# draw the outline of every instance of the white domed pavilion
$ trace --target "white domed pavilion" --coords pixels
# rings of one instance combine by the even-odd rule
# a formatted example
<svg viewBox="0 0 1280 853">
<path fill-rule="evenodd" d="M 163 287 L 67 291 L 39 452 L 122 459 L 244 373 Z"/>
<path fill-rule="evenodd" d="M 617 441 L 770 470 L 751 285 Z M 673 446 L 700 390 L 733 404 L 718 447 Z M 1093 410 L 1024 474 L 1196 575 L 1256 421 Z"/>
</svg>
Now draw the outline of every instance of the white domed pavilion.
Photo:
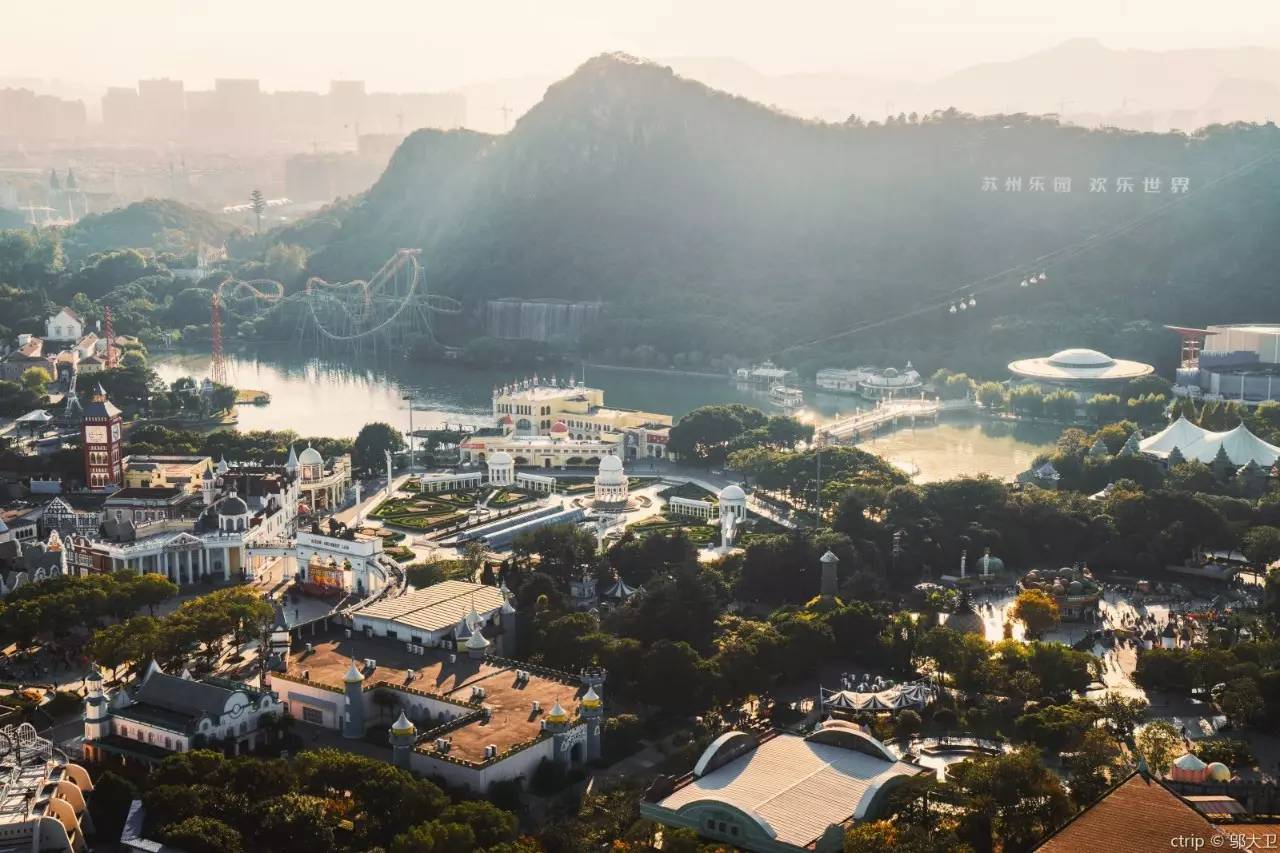
<svg viewBox="0 0 1280 853">
<path fill-rule="evenodd" d="M 738 522 L 745 521 L 747 512 L 747 497 L 743 489 L 736 484 L 728 484 L 718 493 L 719 511 L 722 516 L 727 513 L 736 515 Z"/>
<path fill-rule="evenodd" d="M 1068 348 L 1046 357 L 1023 359 L 1011 362 L 1008 367 L 1015 380 L 1085 393 L 1114 386 L 1153 373 L 1154 369 L 1151 365 L 1136 361 L 1117 359 L 1096 350 L 1085 348 Z"/>
<path fill-rule="evenodd" d="M 515 484 L 515 462 L 511 454 L 505 451 L 497 451 L 490 455 L 487 460 L 489 484 L 497 486 L 505 486 Z"/>
<path fill-rule="evenodd" d="M 621 459 L 614 455 L 605 455 L 601 459 L 594 482 L 594 504 L 598 507 L 624 507 L 629 497 L 628 482 Z"/>
</svg>

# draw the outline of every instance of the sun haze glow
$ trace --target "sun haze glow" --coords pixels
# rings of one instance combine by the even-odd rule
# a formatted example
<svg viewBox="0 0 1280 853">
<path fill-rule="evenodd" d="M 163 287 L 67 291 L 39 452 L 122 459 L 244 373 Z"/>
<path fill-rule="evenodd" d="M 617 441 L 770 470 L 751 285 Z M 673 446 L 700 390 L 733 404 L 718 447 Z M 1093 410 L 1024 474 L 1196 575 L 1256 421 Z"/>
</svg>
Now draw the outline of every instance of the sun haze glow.
<svg viewBox="0 0 1280 853">
<path fill-rule="evenodd" d="M 418 0 L 373 0 L 355 5 L 334 0 L 227 0 L 198 3 L 146 0 L 105 4 L 76 2 L 13 5 L 5 10 L 5 34 L 0 36 L 0 76 L 44 77 L 109 85 L 130 85 L 140 77 L 169 76 L 204 86 L 215 77 L 257 77 L 266 89 L 323 89 L 332 78 L 359 78 L 385 90 L 442 90 L 495 78 L 564 74 L 591 55 L 617 49 L 648 57 L 730 57 L 770 73 L 835 70 L 921 80 L 974 63 L 1012 59 L 1071 38 L 1097 38 L 1112 48 L 1165 49 L 1249 45 L 1280 46 L 1280 5 L 1260 0 L 1219 0 L 1210 12 L 1197 0 L 1078 0 L 1069 4 L 1017 0 L 802 0 L 743 3 L 732 0 L 650 0 L 641 4 L 589 0 L 425 2 Z"/>
</svg>

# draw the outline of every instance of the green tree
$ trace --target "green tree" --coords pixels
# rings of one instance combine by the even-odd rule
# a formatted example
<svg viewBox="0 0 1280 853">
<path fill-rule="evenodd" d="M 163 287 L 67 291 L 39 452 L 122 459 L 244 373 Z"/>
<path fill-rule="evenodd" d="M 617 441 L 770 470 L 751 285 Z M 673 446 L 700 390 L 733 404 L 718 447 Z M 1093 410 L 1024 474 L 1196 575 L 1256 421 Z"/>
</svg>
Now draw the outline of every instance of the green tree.
<svg viewBox="0 0 1280 853">
<path fill-rule="evenodd" d="M 1012 618 L 1022 622 L 1029 637 L 1038 638 L 1059 622 L 1060 618 L 1059 607 L 1052 597 L 1041 590 L 1027 589 L 1019 593 L 1011 612 Z"/>
<path fill-rule="evenodd" d="M 1058 777 L 1040 763 L 1037 750 L 1024 748 L 1004 755 L 965 761 L 951 766 L 949 770 L 965 802 L 965 810 L 962 820 L 962 837 L 973 838 L 980 849 L 992 849 L 994 839 L 1000 839 L 1004 849 L 1026 850 L 1071 816 L 1071 802 Z"/>
<path fill-rule="evenodd" d="M 130 585 L 129 592 L 137 605 L 147 607 L 150 615 L 154 617 L 156 607 L 171 598 L 178 593 L 178 587 L 162 574 L 149 572 L 141 575 Z"/>
<path fill-rule="evenodd" d="M 1124 413 L 1124 407 L 1119 396 L 1114 394 L 1095 394 L 1086 401 L 1086 409 L 1089 419 L 1096 424 L 1109 424 L 1121 419 Z"/>
<path fill-rule="evenodd" d="M 222 821 L 211 817 L 193 816 L 167 826 L 162 833 L 163 840 L 168 844 L 191 853 L 239 853 L 243 849 L 243 840 L 239 832 Z"/>
<path fill-rule="evenodd" d="M 1019 385 L 1012 388 L 1009 393 L 1009 406 L 1017 414 L 1026 417 L 1040 417 L 1044 412 L 1045 395 L 1037 387 L 1030 385 Z"/>
<path fill-rule="evenodd" d="M 352 449 L 353 463 L 358 469 L 372 474 L 385 470 L 385 452 L 397 453 L 407 447 L 401 432 L 385 422 L 373 422 L 363 426 L 357 435 Z"/>
<path fill-rule="evenodd" d="M 472 853 L 478 849 L 476 836 L 471 827 L 460 823 L 447 823 L 439 821 L 430 821 L 412 827 L 394 839 L 391 845 L 391 853 Z"/>
<path fill-rule="evenodd" d="M 1154 721 L 1144 726 L 1135 736 L 1135 745 L 1138 752 L 1146 761 L 1148 766 L 1153 773 L 1162 776 L 1168 773 L 1173 761 L 1185 751 L 1183 739 L 1172 724 L 1162 721 Z"/>
<path fill-rule="evenodd" d="M 43 397 L 46 393 L 49 376 L 48 372 L 41 368 L 33 367 L 27 369 L 21 374 L 20 381 L 21 386 L 29 393 L 37 397 Z"/>
<path fill-rule="evenodd" d="M 977 389 L 976 394 L 978 402 L 989 410 L 993 411 L 1003 407 L 1006 403 L 1006 391 L 1002 384 L 995 382 L 984 382 Z"/>
<path fill-rule="evenodd" d="M 1237 724 L 1246 725 L 1256 719 L 1262 711 L 1264 703 L 1256 681 L 1252 678 L 1242 677 L 1228 682 L 1218 698 L 1218 703 L 1225 714 Z"/>
<path fill-rule="evenodd" d="M 1118 742 L 1126 742 L 1132 737 L 1135 729 L 1143 718 L 1148 703 L 1139 698 L 1128 697 L 1116 692 L 1108 692 L 1102 699 L 1096 702 L 1097 709 L 1111 737 Z"/>
<path fill-rule="evenodd" d="M 1074 393 L 1068 390 L 1062 389 L 1045 396 L 1043 402 L 1044 414 L 1051 419 L 1063 422 L 1069 422 L 1075 419 L 1078 402 Z"/>
<path fill-rule="evenodd" d="M 516 816 L 486 801 L 468 800 L 451 805 L 444 810 L 439 818 L 440 822 L 461 824 L 471 828 L 477 845 L 487 848 L 496 845 L 513 841 L 517 838 L 518 824 Z"/>
<path fill-rule="evenodd" d="M 1243 552 L 1253 565 L 1263 570 L 1272 563 L 1280 559 L 1280 528 L 1267 525 L 1259 525 L 1248 530 L 1243 537 Z"/>
</svg>

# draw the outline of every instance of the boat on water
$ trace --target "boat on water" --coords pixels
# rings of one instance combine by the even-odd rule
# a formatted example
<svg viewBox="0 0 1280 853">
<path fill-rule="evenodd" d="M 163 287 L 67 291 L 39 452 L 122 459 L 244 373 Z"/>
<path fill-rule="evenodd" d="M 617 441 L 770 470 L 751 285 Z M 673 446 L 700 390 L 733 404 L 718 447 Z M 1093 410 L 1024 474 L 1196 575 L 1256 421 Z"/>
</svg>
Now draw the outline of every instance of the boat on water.
<svg viewBox="0 0 1280 853">
<path fill-rule="evenodd" d="M 759 364 L 753 365 L 749 368 L 738 368 L 733 376 L 737 381 L 756 384 L 771 385 L 783 383 L 794 377 L 794 372 L 781 367 L 771 361 L 767 360 Z"/>
<path fill-rule="evenodd" d="M 770 390 L 770 401 L 774 404 L 788 410 L 803 408 L 805 402 L 802 389 L 779 383 L 772 386 Z"/>
</svg>

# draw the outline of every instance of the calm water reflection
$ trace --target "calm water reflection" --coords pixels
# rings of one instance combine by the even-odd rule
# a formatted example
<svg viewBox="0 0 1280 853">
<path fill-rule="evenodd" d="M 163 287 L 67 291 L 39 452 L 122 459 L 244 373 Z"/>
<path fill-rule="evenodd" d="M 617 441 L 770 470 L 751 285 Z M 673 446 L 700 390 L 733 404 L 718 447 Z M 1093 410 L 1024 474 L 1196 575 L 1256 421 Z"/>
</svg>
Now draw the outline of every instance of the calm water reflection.
<svg viewBox="0 0 1280 853">
<path fill-rule="evenodd" d="M 881 435 L 858 446 L 884 457 L 908 471 L 917 472 L 916 482 L 931 482 L 963 475 L 986 473 L 998 479 L 1009 479 L 1028 468 L 1036 455 L 1053 446 L 1059 432 L 1058 428 L 1044 425 L 1012 424 L 975 419 L 951 418 L 934 425 L 923 425 Z"/>
<path fill-rule="evenodd" d="M 381 420 L 407 429 L 409 416 L 405 395 L 414 395 L 414 427 L 419 428 L 448 423 L 477 423 L 488 417 L 491 387 L 519 377 L 519 370 L 401 362 L 366 364 L 305 358 L 293 351 L 272 349 L 233 355 L 228 358 L 228 372 L 233 385 L 269 392 L 273 401 L 267 406 L 238 406 L 240 430 L 291 429 L 305 435 L 352 436 L 366 423 Z M 1033 456 L 1056 438 L 1056 431 L 1013 428 L 997 424 L 954 421 L 885 435 L 862 445 L 897 463 L 918 468 L 920 481 L 943 479 L 963 473 L 985 472 L 1004 479 L 1026 468 Z M 738 386 L 722 378 L 586 367 L 586 382 L 604 389 L 608 405 L 681 415 L 699 406 L 714 403 L 743 403 L 773 412 L 766 389 Z M 208 354 L 185 354 L 155 359 L 154 367 L 166 383 L 186 374 L 200 379 L 210 374 Z M 809 407 L 798 415 L 805 419 L 825 419 L 867 405 L 856 398 L 809 392 Z"/>
</svg>

